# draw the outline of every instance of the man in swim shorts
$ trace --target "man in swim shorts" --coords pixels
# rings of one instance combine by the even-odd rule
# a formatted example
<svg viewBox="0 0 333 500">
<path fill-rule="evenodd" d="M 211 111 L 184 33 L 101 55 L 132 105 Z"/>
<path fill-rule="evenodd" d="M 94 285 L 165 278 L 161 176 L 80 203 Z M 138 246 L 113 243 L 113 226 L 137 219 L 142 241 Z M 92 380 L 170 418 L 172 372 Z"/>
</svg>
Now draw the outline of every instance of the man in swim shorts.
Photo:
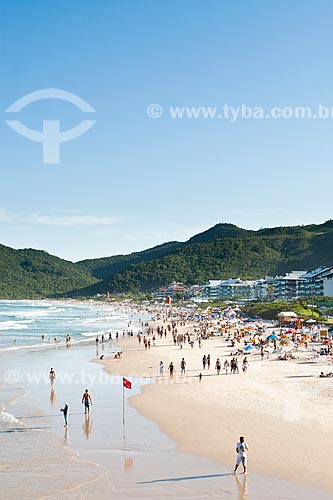
<svg viewBox="0 0 333 500">
<path fill-rule="evenodd" d="M 89 413 L 90 409 L 90 405 L 92 405 L 92 401 L 91 396 L 89 393 L 88 389 L 85 389 L 85 391 L 82 397 L 82 404 L 84 404 L 85 410 L 85 414 Z"/>
<path fill-rule="evenodd" d="M 243 466 L 243 474 L 247 474 L 247 456 L 248 446 L 243 436 L 241 436 L 239 441 L 236 446 L 236 450 L 237 454 L 236 463 L 233 473 L 234 474 L 235 474 L 241 462 Z"/>
</svg>

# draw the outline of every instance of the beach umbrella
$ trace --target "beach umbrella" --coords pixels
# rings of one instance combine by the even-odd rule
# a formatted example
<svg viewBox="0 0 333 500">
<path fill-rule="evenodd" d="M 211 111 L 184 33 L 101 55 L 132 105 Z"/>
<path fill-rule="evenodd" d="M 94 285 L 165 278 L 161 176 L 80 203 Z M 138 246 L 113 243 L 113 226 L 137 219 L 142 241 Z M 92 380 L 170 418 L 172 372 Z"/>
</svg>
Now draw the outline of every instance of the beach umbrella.
<svg viewBox="0 0 333 500">
<path fill-rule="evenodd" d="M 290 328 L 284 333 L 289 334 L 295 333 L 295 330 L 292 328 Z"/>
<path fill-rule="evenodd" d="M 310 319 L 305 322 L 307 323 L 316 323 L 316 320 L 312 319 Z"/>
<path fill-rule="evenodd" d="M 268 336 L 267 339 L 272 340 L 278 340 L 279 338 L 276 334 L 272 334 Z"/>
<path fill-rule="evenodd" d="M 252 350 L 252 346 L 251 345 L 247 345 L 244 350 L 247 351 L 248 351 Z"/>
</svg>

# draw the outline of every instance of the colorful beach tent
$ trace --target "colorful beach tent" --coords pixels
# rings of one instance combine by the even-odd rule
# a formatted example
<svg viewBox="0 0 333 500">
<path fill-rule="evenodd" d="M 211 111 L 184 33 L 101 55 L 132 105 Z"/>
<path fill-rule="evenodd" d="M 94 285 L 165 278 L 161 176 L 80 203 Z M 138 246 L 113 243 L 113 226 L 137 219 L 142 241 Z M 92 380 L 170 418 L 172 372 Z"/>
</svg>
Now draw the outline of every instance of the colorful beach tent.
<svg viewBox="0 0 333 500">
<path fill-rule="evenodd" d="M 272 334 L 268 336 L 267 339 L 272 340 L 278 340 L 279 338 L 276 334 Z"/>
</svg>

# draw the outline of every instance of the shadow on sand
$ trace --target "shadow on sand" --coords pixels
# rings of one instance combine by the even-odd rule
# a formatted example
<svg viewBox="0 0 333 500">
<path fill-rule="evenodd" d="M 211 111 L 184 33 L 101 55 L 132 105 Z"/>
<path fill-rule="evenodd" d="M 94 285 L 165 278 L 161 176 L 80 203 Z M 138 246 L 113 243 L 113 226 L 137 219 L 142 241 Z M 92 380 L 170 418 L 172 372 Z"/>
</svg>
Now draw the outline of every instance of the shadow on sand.
<svg viewBox="0 0 333 500">
<path fill-rule="evenodd" d="M 140 482 L 137 484 L 150 484 L 154 483 L 171 482 L 184 481 L 189 480 L 206 479 L 230 476 L 233 474 L 229 473 L 227 474 L 217 474 L 207 475 L 193 476 L 183 477 L 169 478 L 153 480 L 149 481 Z"/>
</svg>

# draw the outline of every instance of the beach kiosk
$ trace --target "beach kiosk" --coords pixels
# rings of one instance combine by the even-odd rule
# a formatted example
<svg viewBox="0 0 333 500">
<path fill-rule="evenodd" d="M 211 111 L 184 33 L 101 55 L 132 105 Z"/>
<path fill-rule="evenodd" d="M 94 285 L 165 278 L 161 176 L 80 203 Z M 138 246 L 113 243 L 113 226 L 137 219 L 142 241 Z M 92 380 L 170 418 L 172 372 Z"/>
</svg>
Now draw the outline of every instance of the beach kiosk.
<svg viewBox="0 0 333 500">
<path fill-rule="evenodd" d="M 329 338 L 328 329 L 329 328 L 320 328 L 319 332 L 321 340 L 322 339 L 324 339 L 324 340 Z"/>
<path fill-rule="evenodd" d="M 282 311 L 277 315 L 278 319 L 278 322 L 280 326 L 289 326 L 290 324 L 295 323 L 298 318 L 297 314 L 295 312 L 289 311 Z"/>
</svg>

